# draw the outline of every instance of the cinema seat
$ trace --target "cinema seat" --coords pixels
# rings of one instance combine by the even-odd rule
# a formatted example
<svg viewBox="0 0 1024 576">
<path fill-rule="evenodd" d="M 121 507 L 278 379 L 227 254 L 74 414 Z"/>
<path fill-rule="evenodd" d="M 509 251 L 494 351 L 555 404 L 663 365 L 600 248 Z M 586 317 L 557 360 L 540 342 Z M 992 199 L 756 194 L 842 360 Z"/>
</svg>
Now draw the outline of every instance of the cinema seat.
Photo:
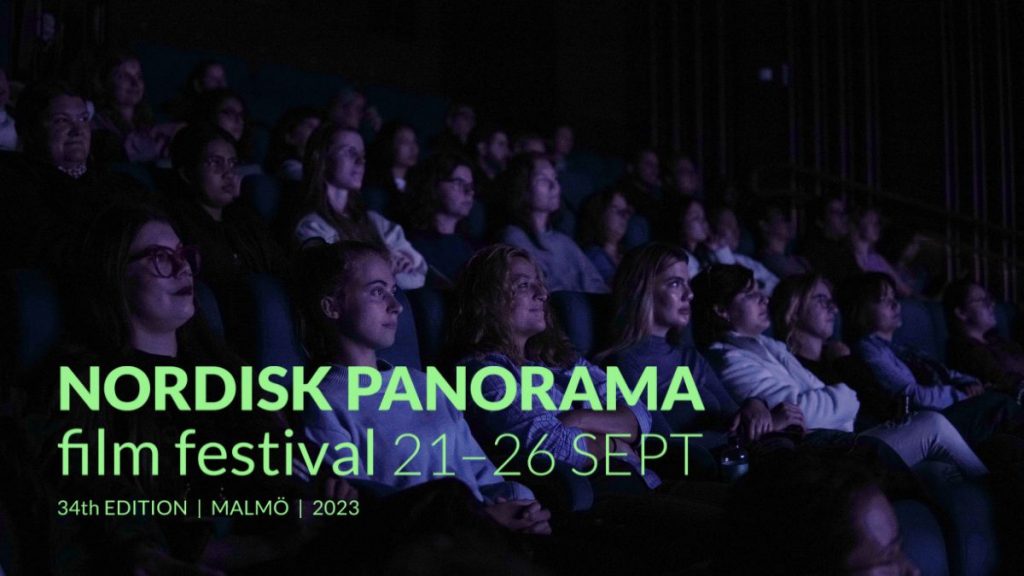
<svg viewBox="0 0 1024 576">
<path fill-rule="evenodd" d="M 902 314 L 902 326 L 894 333 L 893 342 L 913 348 L 922 352 L 935 359 L 943 359 L 944 351 L 939 348 L 939 344 L 937 340 L 935 326 L 932 319 L 932 314 L 925 303 L 916 299 L 900 299 Z"/>
<path fill-rule="evenodd" d="M 436 365 L 440 359 L 445 341 L 445 334 L 447 327 L 449 304 L 447 295 L 443 292 L 429 287 L 425 287 L 404 293 L 410 302 L 406 313 L 413 317 L 420 346 L 420 358 L 425 366 Z"/>
<path fill-rule="evenodd" d="M 550 294 L 549 300 L 559 325 L 563 329 L 578 352 L 585 358 L 601 350 L 598 348 L 607 342 L 607 330 L 612 307 L 611 296 L 606 294 L 590 294 L 581 292 L 561 291 Z"/>
<path fill-rule="evenodd" d="M 270 274 L 252 274 L 248 279 L 253 331 L 248 335 L 249 341 L 238 343 L 239 347 L 247 352 L 256 367 L 261 368 L 269 366 L 302 366 L 306 364 L 306 356 L 301 345 L 289 296 L 282 282 Z"/>
<path fill-rule="evenodd" d="M 252 174 L 244 177 L 241 183 L 241 199 L 252 207 L 269 228 L 275 223 L 280 212 L 281 198 L 281 189 L 275 178 L 265 174 Z"/>
</svg>

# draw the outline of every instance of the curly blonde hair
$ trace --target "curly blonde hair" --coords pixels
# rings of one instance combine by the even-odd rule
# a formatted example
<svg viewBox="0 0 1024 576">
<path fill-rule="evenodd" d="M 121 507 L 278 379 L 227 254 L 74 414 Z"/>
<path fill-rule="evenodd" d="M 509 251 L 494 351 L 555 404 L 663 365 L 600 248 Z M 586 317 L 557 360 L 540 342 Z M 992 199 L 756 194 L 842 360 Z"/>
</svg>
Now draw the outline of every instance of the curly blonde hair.
<svg viewBox="0 0 1024 576">
<path fill-rule="evenodd" d="M 511 263 L 514 258 L 521 258 L 537 266 L 525 250 L 502 244 L 496 244 L 479 250 L 468 262 L 456 287 L 456 304 L 450 328 L 450 359 L 454 361 L 469 355 L 481 356 L 494 351 L 507 356 L 518 364 L 536 360 L 548 366 L 571 367 L 578 357 L 569 340 L 558 326 L 550 306 L 545 302 L 545 330 L 529 339 L 521 355 L 513 342 L 509 316 L 512 294 L 508 286 Z"/>
</svg>

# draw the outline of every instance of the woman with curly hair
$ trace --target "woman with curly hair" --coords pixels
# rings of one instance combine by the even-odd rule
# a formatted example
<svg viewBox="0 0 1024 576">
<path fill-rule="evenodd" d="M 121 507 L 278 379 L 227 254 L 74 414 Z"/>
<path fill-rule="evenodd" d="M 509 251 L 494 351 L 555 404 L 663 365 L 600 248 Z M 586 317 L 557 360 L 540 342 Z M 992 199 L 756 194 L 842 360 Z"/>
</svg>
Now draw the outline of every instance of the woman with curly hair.
<svg viewBox="0 0 1024 576">
<path fill-rule="evenodd" d="M 456 288 L 456 306 L 451 327 L 452 358 L 461 358 L 457 365 L 466 367 L 467 378 L 486 368 L 502 368 L 517 376 L 528 366 L 551 370 L 554 382 L 549 393 L 555 405 L 560 403 L 575 369 L 587 372 L 600 398 L 607 393 L 605 373 L 580 357 L 555 322 L 548 300 L 548 291 L 541 273 L 528 252 L 511 246 L 498 244 L 479 250 L 468 263 Z M 619 465 L 631 472 L 632 491 L 656 487 L 661 481 L 649 468 L 642 475 L 635 450 L 641 435 L 651 430 L 651 414 L 641 405 L 627 407 L 625 401 L 614 412 L 581 407 L 568 410 L 547 410 L 539 405 L 527 410 L 517 397 L 508 408 L 494 412 L 472 407 L 467 415 L 474 432 L 483 445 L 503 449 L 509 444 L 497 441 L 502 434 L 511 433 L 525 446 L 541 448 L 551 453 L 556 460 L 582 470 L 590 469 L 595 461 L 582 453 L 583 449 L 595 459 L 615 458 L 610 464 Z M 498 376 L 487 376 L 482 383 L 483 396 L 493 401 L 503 397 L 506 391 L 504 381 Z"/>
</svg>

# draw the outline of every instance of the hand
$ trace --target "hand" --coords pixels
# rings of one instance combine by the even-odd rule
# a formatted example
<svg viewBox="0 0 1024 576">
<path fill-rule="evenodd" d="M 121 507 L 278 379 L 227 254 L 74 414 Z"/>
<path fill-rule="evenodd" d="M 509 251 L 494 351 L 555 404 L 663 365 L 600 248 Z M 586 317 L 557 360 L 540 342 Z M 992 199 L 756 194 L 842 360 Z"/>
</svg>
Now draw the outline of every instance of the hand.
<svg viewBox="0 0 1024 576">
<path fill-rule="evenodd" d="M 974 397 L 984 393 L 985 389 L 984 385 L 979 382 L 966 386 L 962 391 L 969 397 Z"/>
<path fill-rule="evenodd" d="M 772 416 L 772 431 L 784 431 L 787 427 L 795 425 L 804 430 L 804 417 L 801 409 L 797 406 L 786 402 L 782 402 L 774 407 L 771 412 Z"/>
<path fill-rule="evenodd" d="M 756 440 L 766 433 L 771 432 L 773 427 L 772 416 L 764 403 L 755 397 L 744 402 L 740 409 L 733 418 L 729 432 L 735 432 L 742 426 L 744 430 L 744 436 L 748 442 Z"/>
<path fill-rule="evenodd" d="M 322 498 L 329 500 L 357 500 L 359 495 L 357 489 L 350 484 L 343 478 L 339 478 L 331 475 L 322 483 Z"/>
<path fill-rule="evenodd" d="M 392 271 L 396 274 L 398 273 L 409 272 L 412 270 L 413 266 L 412 260 L 406 255 L 400 252 L 391 252 L 390 255 Z"/>
<path fill-rule="evenodd" d="M 487 514 L 498 523 L 512 531 L 519 533 L 551 535 L 551 528 L 549 521 L 551 516 L 550 511 L 546 510 L 536 500 L 518 500 L 512 501 L 499 497 L 496 502 L 485 507 Z"/>
</svg>

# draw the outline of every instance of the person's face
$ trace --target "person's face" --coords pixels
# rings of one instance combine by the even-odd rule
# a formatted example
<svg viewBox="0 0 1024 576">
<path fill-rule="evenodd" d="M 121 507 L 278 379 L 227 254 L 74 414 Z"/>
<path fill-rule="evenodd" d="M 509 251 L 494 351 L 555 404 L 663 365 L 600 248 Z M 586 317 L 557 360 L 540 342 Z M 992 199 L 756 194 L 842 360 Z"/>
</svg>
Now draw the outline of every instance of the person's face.
<svg viewBox="0 0 1024 576">
<path fill-rule="evenodd" d="M 684 243 L 687 245 L 700 243 L 708 239 L 709 225 L 703 208 L 701 204 L 695 202 L 690 205 L 684 214 L 682 224 Z"/>
<path fill-rule="evenodd" d="M 199 84 L 197 87 L 197 92 L 205 92 L 228 87 L 227 77 L 224 68 L 219 64 L 210 64 L 206 69 L 203 75 L 199 80 Z"/>
<path fill-rule="evenodd" d="M 357 131 L 365 116 L 366 106 L 366 98 L 361 94 L 355 94 L 351 101 L 339 105 L 332 115 L 333 119 L 346 127 Z"/>
<path fill-rule="evenodd" d="M 824 283 L 819 281 L 815 285 L 803 306 L 798 312 L 799 316 L 796 323 L 797 329 L 823 340 L 829 339 L 833 335 L 837 313 L 837 308 L 832 298 L 832 294 Z"/>
<path fill-rule="evenodd" d="M 736 295 L 725 310 L 719 313 L 731 324 L 733 330 L 743 335 L 750 336 L 758 336 L 770 327 L 770 320 L 768 312 L 768 299 L 761 291 L 753 281 L 748 288 Z"/>
<path fill-rule="evenodd" d="M 826 234 L 833 238 L 841 238 L 846 236 L 849 232 L 849 221 L 847 215 L 846 204 L 841 200 L 837 199 L 828 203 L 825 210 L 824 219 L 824 229 Z"/>
<path fill-rule="evenodd" d="M 507 164 L 510 151 L 508 136 L 503 132 L 495 132 L 487 142 L 482 147 L 481 155 L 483 160 L 503 170 Z"/>
<path fill-rule="evenodd" d="M 389 263 L 379 256 L 368 255 L 354 262 L 343 284 L 336 294 L 323 297 L 321 304 L 324 313 L 336 322 L 342 340 L 349 345 L 375 351 L 391 346 L 394 342 L 397 329 L 398 317 L 403 308 L 395 296 L 397 286 Z"/>
<path fill-rule="evenodd" d="M 846 560 L 846 572 L 851 576 L 918 576 L 920 572 L 913 562 L 906 557 L 901 548 L 900 528 L 894 510 L 883 493 L 879 489 L 872 487 L 862 491 L 853 498 L 851 517 L 856 542 L 852 551 Z"/>
<path fill-rule="evenodd" d="M 684 157 L 678 159 L 673 169 L 674 178 L 678 192 L 683 195 L 694 195 L 700 188 L 700 179 L 693 161 L 688 158 Z"/>
<path fill-rule="evenodd" d="M 362 138 L 359 134 L 348 130 L 336 132 L 332 137 L 328 151 L 326 178 L 329 183 L 335 187 L 351 191 L 361 189 L 365 168 L 365 150 Z"/>
<path fill-rule="evenodd" d="M 620 241 L 625 235 L 628 228 L 629 221 L 633 214 L 633 210 L 621 194 L 615 194 L 603 214 L 602 222 L 607 241 L 616 242 Z"/>
<path fill-rule="evenodd" d="M 560 157 L 568 156 L 572 152 L 574 145 L 574 135 L 572 129 L 567 126 L 560 126 L 555 132 L 553 140 L 554 154 Z"/>
<path fill-rule="evenodd" d="M 658 336 L 665 336 L 669 330 L 675 329 L 679 330 L 683 329 L 688 325 L 691 315 L 690 301 L 694 298 L 689 285 L 689 275 L 687 263 L 680 261 L 676 261 L 655 277 L 654 284 L 653 318 L 651 324 L 651 333 Z"/>
<path fill-rule="evenodd" d="M 734 212 L 730 210 L 722 210 L 718 216 L 716 224 L 716 234 L 726 243 L 724 244 L 734 251 L 738 248 L 740 239 L 740 230 L 738 221 Z"/>
<path fill-rule="evenodd" d="M 540 155 L 545 155 L 547 151 L 544 141 L 539 138 L 525 138 L 517 141 L 516 146 L 516 153 L 526 153 Z"/>
<path fill-rule="evenodd" d="M 974 284 L 970 286 L 963 305 L 955 309 L 954 313 L 966 328 L 984 333 L 996 326 L 995 303 L 985 289 L 979 285 Z"/>
<path fill-rule="evenodd" d="M 469 107 L 461 107 L 448 119 L 448 124 L 453 134 L 464 143 L 472 131 L 476 124 L 476 119 L 474 110 Z"/>
<path fill-rule="evenodd" d="M 559 209 L 560 201 L 560 186 L 557 179 L 557 174 L 551 163 L 546 160 L 537 160 L 534 165 L 531 175 L 529 203 L 532 211 L 537 212 L 553 213 Z"/>
<path fill-rule="evenodd" d="M 193 270 L 181 253 L 181 242 L 171 226 L 164 222 L 150 221 L 141 227 L 130 245 L 125 283 L 130 322 L 137 332 L 164 334 L 175 331 L 191 318 L 195 312 L 193 288 Z"/>
<path fill-rule="evenodd" d="M 507 287 L 511 295 L 510 312 L 510 327 L 513 338 L 524 342 L 531 337 L 542 332 L 547 328 L 546 319 L 546 302 L 549 294 L 535 266 L 529 261 L 523 258 L 516 257 L 511 260 L 508 274 Z"/>
<path fill-rule="evenodd" d="M 91 134 L 89 123 L 89 114 L 84 101 L 78 97 L 66 95 L 59 95 L 51 101 L 46 117 L 45 124 L 50 161 L 53 165 L 68 167 L 85 164 L 90 150 Z"/>
<path fill-rule="evenodd" d="M 200 192 L 200 202 L 208 206 L 219 208 L 224 208 L 234 202 L 240 196 L 240 180 L 236 174 L 237 156 L 233 145 L 221 139 L 217 139 L 211 142 L 206 146 L 198 168 L 198 184 Z"/>
<path fill-rule="evenodd" d="M 439 207 L 439 212 L 462 219 L 468 216 L 473 206 L 474 186 L 472 170 L 465 166 L 457 166 L 453 171 L 450 177 L 438 183 L 437 196 Z"/>
<path fill-rule="evenodd" d="M 867 307 L 867 313 L 871 331 L 879 333 L 891 335 L 902 325 L 901 310 L 900 304 L 892 287 L 885 284 L 880 298 L 871 302 Z"/>
<path fill-rule="evenodd" d="M 873 245 L 879 241 L 881 234 L 881 223 L 879 214 L 873 210 L 869 210 L 863 214 L 857 224 L 857 231 L 861 239 Z"/>
<path fill-rule="evenodd" d="M 638 178 L 646 185 L 652 187 L 657 187 L 660 183 L 660 174 L 659 161 L 657 155 L 649 151 L 643 153 L 639 158 L 636 169 Z"/>
<path fill-rule="evenodd" d="M 303 158 L 305 154 L 305 148 L 309 138 L 314 131 L 320 126 L 320 119 L 315 117 L 308 117 L 299 122 L 286 136 L 286 142 L 295 148 L 298 154 L 299 158 Z"/>
<path fill-rule="evenodd" d="M 243 105 L 238 99 L 232 98 L 226 98 L 220 105 L 217 110 L 216 117 L 218 126 L 232 136 L 236 142 L 240 140 L 243 134 L 245 126 Z"/>
<path fill-rule="evenodd" d="M 398 131 L 395 137 L 394 146 L 394 153 L 395 157 L 394 164 L 405 168 L 410 168 L 416 165 L 418 160 L 419 150 L 416 135 L 411 129 L 403 128 Z"/>
<path fill-rule="evenodd" d="M 771 238 L 778 238 L 787 241 L 793 238 L 794 232 L 792 223 L 780 210 L 772 209 L 768 213 L 765 219 L 761 224 L 763 230 L 766 237 Z"/>
<path fill-rule="evenodd" d="M 10 96 L 9 83 L 5 71 L 0 68 L 0 108 L 6 107 L 10 100 Z"/>
<path fill-rule="evenodd" d="M 114 102 L 119 106 L 136 106 L 141 100 L 144 93 L 145 84 L 143 79 L 141 66 L 138 60 L 131 59 L 121 64 L 111 71 L 110 80 Z"/>
</svg>

